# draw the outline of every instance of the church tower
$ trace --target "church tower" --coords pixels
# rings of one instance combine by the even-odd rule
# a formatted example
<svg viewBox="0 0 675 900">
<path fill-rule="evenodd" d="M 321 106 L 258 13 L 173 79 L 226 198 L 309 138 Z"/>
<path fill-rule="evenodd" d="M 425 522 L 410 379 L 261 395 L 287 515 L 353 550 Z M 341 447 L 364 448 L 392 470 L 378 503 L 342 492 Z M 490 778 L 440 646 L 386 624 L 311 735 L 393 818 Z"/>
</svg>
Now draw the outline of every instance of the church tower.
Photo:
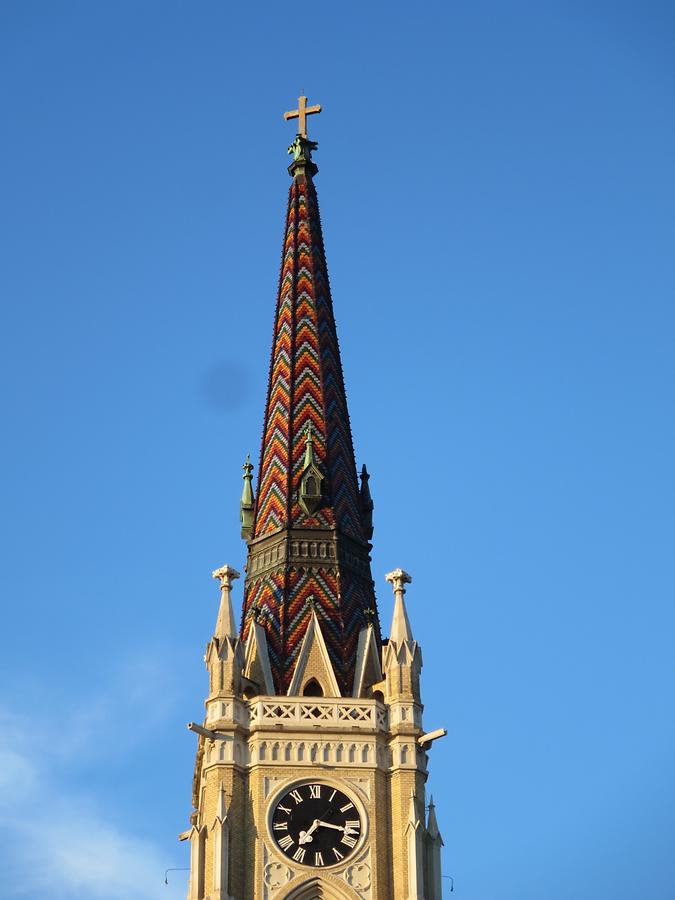
<svg viewBox="0 0 675 900">
<path fill-rule="evenodd" d="M 241 629 L 235 626 L 232 592 L 239 573 L 227 564 L 213 573 L 221 588 L 215 630 L 204 655 L 210 681 L 204 724 L 189 723 L 198 740 L 189 830 L 180 837 L 191 842 L 189 900 L 357 900 L 438 900 L 441 896 L 441 840 L 433 802 L 424 800 L 429 747 L 444 729 L 424 734 L 420 685 L 422 658 L 406 611 L 405 594 L 412 577 L 399 568 L 386 575 L 395 595 L 389 638 L 382 640 L 370 563 L 373 507 L 366 467 L 357 475 L 314 178 L 319 171 L 311 155 L 318 145 L 307 138 L 306 117 L 321 110 L 303 98 L 286 119 L 298 119 L 298 133 L 291 146 L 290 187 L 256 492 L 250 460 L 245 462 L 240 510 L 241 532 L 247 546 Z"/>
</svg>

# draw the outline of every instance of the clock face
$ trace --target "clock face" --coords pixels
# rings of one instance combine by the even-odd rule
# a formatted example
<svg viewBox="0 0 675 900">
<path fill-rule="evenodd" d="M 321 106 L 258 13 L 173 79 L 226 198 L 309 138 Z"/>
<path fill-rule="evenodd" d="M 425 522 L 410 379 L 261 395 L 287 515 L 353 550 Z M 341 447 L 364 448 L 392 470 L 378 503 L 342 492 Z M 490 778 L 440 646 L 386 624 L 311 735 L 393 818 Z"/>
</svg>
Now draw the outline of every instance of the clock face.
<svg viewBox="0 0 675 900">
<path fill-rule="evenodd" d="M 331 786 L 319 783 L 302 784 L 287 792 L 277 801 L 272 813 L 271 828 L 275 841 L 282 853 L 295 862 L 314 867 L 334 866 L 352 853 L 362 833 L 361 819 L 357 808 L 347 795 Z"/>
</svg>

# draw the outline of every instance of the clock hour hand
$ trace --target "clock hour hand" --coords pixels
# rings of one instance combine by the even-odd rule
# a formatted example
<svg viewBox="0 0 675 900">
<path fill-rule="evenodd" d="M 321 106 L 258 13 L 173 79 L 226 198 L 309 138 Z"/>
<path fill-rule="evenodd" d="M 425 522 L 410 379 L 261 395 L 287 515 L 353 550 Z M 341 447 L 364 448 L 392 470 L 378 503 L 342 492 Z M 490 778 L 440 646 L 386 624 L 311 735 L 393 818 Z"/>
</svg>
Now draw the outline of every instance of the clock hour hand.
<svg viewBox="0 0 675 900">
<path fill-rule="evenodd" d="M 312 834 L 321 823 L 318 819 L 315 819 L 309 829 L 305 831 L 300 831 L 298 842 L 300 845 L 313 841 Z"/>
</svg>

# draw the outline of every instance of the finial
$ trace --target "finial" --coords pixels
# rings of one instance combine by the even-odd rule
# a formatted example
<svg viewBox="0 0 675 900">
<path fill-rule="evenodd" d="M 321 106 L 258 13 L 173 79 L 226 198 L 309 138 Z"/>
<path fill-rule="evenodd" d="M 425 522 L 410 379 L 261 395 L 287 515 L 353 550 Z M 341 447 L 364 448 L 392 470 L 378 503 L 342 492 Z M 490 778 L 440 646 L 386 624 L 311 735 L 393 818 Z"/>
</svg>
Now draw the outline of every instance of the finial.
<svg viewBox="0 0 675 900">
<path fill-rule="evenodd" d="M 318 168 L 312 160 L 312 151 L 318 148 L 317 142 L 309 140 L 307 133 L 307 115 L 321 113 L 321 105 L 307 106 L 307 96 L 300 96 L 298 100 L 298 108 L 284 113 L 284 117 L 287 121 L 298 118 L 298 131 L 295 139 L 288 149 L 288 153 L 293 155 L 293 161 L 288 168 L 289 173 L 292 177 L 299 176 L 313 176 L 317 174 Z"/>
<path fill-rule="evenodd" d="M 405 589 L 404 585 L 412 582 L 412 577 L 400 567 L 385 575 L 385 579 L 393 585 L 395 602 L 390 637 L 390 641 L 398 643 L 409 642 L 413 640 L 412 632 L 405 605 L 404 599 Z"/>
<path fill-rule="evenodd" d="M 363 615 L 368 625 L 371 625 L 374 618 L 377 612 L 372 608 L 368 607 L 363 610 Z"/>
<path fill-rule="evenodd" d="M 242 468 L 244 472 L 243 477 L 244 482 L 240 504 L 241 537 L 246 540 L 251 537 L 254 519 L 254 514 L 255 500 L 252 485 L 252 476 L 253 466 L 250 461 L 250 454 L 247 454 L 246 460 Z"/>
<path fill-rule="evenodd" d="M 313 114 L 317 114 L 321 112 L 321 106 L 318 104 L 307 107 L 307 96 L 300 96 L 298 99 L 298 108 L 284 113 L 284 118 L 286 121 L 298 118 L 298 136 L 307 140 L 307 129 L 306 124 L 307 116 Z"/>
<path fill-rule="evenodd" d="M 221 589 L 231 589 L 233 580 L 240 578 L 240 573 L 232 567 L 226 564 L 212 572 L 212 578 L 220 580 L 221 585 Z"/>
<path fill-rule="evenodd" d="M 309 594 L 306 599 L 306 604 L 310 611 L 314 610 L 316 606 L 316 599 L 313 594 Z"/>
<path fill-rule="evenodd" d="M 395 594 L 405 594 L 405 589 L 404 585 L 412 582 L 412 577 L 406 572 L 400 568 L 398 568 L 385 575 L 385 581 L 392 583 Z"/>
<path fill-rule="evenodd" d="M 360 475 L 361 480 L 360 497 L 363 523 L 368 541 L 372 538 L 373 532 L 373 513 L 374 505 L 369 487 L 369 483 L 370 476 L 364 463 Z"/>
<path fill-rule="evenodd" d="M 215 632 L 214 636 L 222 642 L 226 638 L 233 638 L 237 636 L 231 600 L 231 590 L 233 581 L 240 577 L 240 573 L 228 565 L 224 566 L 213 571 L 213 578 L 220 581 L 221 591 L 221 598 Z"/>
</svg>

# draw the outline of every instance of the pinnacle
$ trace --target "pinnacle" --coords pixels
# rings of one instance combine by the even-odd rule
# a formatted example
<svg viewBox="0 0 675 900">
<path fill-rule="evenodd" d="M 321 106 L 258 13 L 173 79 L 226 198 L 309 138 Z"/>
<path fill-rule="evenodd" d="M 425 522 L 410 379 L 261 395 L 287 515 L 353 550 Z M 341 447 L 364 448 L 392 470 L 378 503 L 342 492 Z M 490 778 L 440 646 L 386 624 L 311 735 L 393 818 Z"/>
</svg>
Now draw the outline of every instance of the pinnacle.
<svg viewBox="0 0 675 900">
<path fill-rule="evenodd" d="M 231 598 L 232 582 L 240 577 L 240 573 L 226 564 L 212 573 L 213 578 L 220 581 L 221 589 L 221 598 L 215 632 L 214 636 L 222 643 L 225 639 L 238 637 L 234 619 Z"/>
<path fill-rule="evenodd" d="M 404 584 L 412 582 L 412 577 L 402 569 L 399 568 L 385 575 L 385 579 L 393 585 L 395 598 L 394 609 L 390 634 L 390 641 L 400 645 L 405 642 L 413 642 L 412 630 L 404 601 L 405 588 Z"/>
</svg>

